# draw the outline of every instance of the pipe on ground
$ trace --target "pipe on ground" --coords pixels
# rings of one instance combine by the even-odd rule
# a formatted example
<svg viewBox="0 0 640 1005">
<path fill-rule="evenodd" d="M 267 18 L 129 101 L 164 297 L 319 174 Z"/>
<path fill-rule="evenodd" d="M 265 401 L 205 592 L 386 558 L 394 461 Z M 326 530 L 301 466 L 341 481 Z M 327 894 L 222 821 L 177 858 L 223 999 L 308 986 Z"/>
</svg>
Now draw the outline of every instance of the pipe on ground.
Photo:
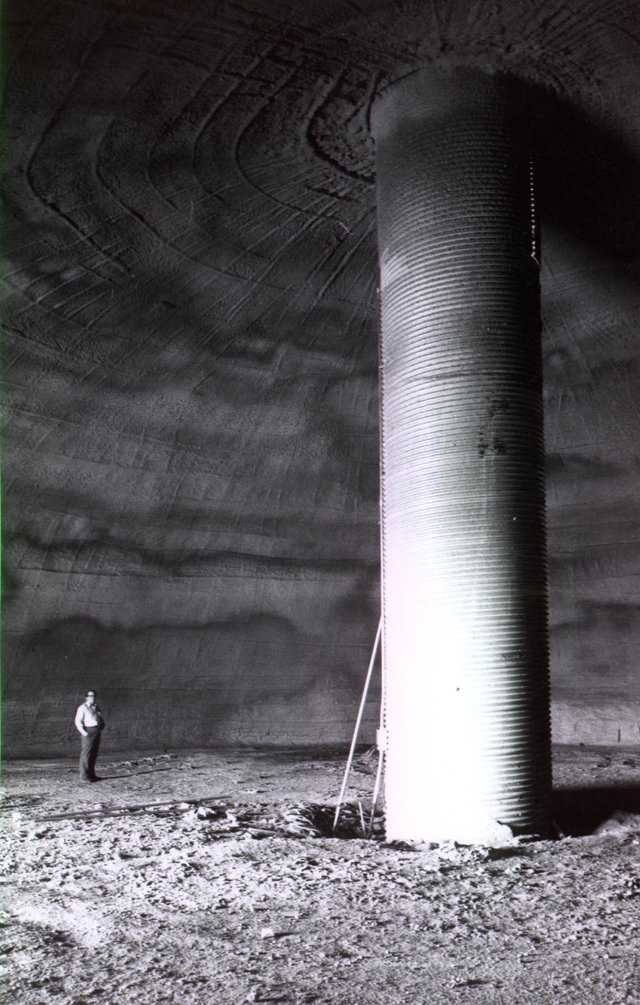
<svg viewBox="0 0 640 1005">
<path fill-rule="evenodd" d="M 391 839 L 496 843 L 508 832 L 548 833 L 551 789 L 539 281 L 532 222 L 531 157 L 525 94 L 515 79 L 471 70 L 426 68 L 395 83 L 378 99 L 371 116 L 376 145 L 381 314 L 382 482 L 382 559 L 385 680 L 387 837 Z"/>
</svg>

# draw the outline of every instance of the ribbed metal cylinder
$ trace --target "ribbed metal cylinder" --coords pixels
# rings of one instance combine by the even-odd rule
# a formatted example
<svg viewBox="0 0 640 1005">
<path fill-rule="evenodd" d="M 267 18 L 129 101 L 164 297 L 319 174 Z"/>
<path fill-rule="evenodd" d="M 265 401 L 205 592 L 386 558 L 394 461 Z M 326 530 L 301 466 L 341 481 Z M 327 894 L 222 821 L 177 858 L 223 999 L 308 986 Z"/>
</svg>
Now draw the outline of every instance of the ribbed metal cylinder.
<svg viewBox="0 0 640 1005">
<path fill-rule="evenodd" d="M 393 839 L 495 842 L 506 824 L 518 832 L 547 832 L 549 823 L 550 747 L 539 284 L 532 232 L 531 166 L 525 97 L 513 78 L 461 69 L 420 71 L 393 85 L 378 101 L 372 117 L 376 146 L 381 312 L 382 478 L 382 548 L 385 681 L 387 836 Z"/>
</svg>

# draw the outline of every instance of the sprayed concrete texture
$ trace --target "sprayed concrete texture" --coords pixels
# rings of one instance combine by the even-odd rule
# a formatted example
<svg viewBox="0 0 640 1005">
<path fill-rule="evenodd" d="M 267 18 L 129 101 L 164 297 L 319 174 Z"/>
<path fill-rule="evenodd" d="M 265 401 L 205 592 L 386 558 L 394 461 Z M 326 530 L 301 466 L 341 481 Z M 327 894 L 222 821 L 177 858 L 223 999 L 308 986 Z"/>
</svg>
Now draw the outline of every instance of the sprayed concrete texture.
<svg viewBox="0 0 640 1005">
<path fill-rule="evenodd" d="M 633 1005 L 640 1000 L 638 944 L 640 881 L 640 761 L 633 749 L 555 749 L 556 814 L 567 835 L 561 840 L 472 848 L 454 844 L 390 845 L 377 836 L 366 841 L 354 826 L 349 841 L 329 837 L 310 822 L 312 806 L 335 800 L 344 760 L 298 753 L 235 756 L 207 753 L 115 757 L 101 766 L 105 781 L 78 792 L 74 766 L 67 761 L 17 762 L 9 767 L 1 805 L 0 876 L 6 913 L 1 931 L 6 999 L 26 1005 L 81 1005 L 89 1000 L 138 1005 L 262 1002 L 388 1005 L 472 1005 L 577 1005 Z M 347 798 L 367 808 L 374 780 L 361 759 Z"/>
<path fill-rule="evenodd" d="M 6 242 L 1 305 L 10 414 L 6 448 L 7 533 L 5 589 L 8 746 L 16 754 L 70 750 L 73 707 L 87 684 L 97 689 L 110 722 L 104 746 L 337 741 L 348 736 L 379 612 L 377 328 L 374 169 L 368 110 L 377 90 L 425 62 L 454 61 L 512 70 L 534 87 L 543 250 L 542 288 L 554 723 L 557 739 L 639 742 L 640 698 L 636 657 L 640 621 L 639 426 L 638 273 L 639 48 L 632 2 L 497 5 L 324 2 L 203 2 L 58 4 L 15 0 L 7 6 L 5 209 Z M 366 718 L 370 736 L 376 718 L 375 695 Z"/>
</svg>

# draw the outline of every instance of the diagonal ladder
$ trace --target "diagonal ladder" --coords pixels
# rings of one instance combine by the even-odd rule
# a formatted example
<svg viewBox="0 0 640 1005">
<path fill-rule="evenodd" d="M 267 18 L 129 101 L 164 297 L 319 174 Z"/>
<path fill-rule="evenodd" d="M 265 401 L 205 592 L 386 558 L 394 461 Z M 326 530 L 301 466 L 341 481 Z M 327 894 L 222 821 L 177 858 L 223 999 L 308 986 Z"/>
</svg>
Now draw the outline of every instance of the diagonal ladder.
<svg viewBox="0 0 640 1005">
<path fill-rule="evenodd" d="M 380 644 L 382 628 L 382 619 L 379 620 L 359 707 L 341 787 L 337 802 L 332 829 L 336 830 L 347 787 L 365 707 L 373 672 L 376 657 Z M 384 702 L 382 700 L 380 726 L 377 737 L 378 755 L 378 762 L 368 832 L 370 836 L 372 831 L 375 811 L 379 794 L 382 776 L 385 749 L 385 745 L 383 740 L 384 732 L 382 720 Z"/>
</svg>

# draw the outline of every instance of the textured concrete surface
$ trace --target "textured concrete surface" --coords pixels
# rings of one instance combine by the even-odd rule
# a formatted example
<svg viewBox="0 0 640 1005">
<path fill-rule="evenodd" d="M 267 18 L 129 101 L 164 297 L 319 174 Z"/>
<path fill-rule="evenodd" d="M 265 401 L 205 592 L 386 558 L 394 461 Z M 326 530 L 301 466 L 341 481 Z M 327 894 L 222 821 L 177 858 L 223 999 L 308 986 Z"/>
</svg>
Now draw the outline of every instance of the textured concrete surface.
<svg viewBox="0 0 640 1005">
<path fill-rule="evenodd" d="M 1 308 L 9 418 L 5 439 L 7 743 L 17 755 L 68 751 L 74 704 L 88 683 L 97 688 L 111 726 L 104 742 L 116 746 L 343 741 L 349 734 L 378 616 L 378 534 L 376 249 L 370 102 L 384 84 L 429 61 L 448 60 L 512 69 L 538 90 L 538 191 L 543 227 L 543 299 L 554 726 L 557 740 L 632 743 L 640 740 L 640 686 L 635 651 L 640 630 L 639 397 L 638 175 L 640 162 L 637 13 L 632 1 L 514 4 L 248 0 L 242 4 L 193 0 L 77 3 L 11 0 L 6 15 L 4 192 L 6 229 Z"/>
</svg>

